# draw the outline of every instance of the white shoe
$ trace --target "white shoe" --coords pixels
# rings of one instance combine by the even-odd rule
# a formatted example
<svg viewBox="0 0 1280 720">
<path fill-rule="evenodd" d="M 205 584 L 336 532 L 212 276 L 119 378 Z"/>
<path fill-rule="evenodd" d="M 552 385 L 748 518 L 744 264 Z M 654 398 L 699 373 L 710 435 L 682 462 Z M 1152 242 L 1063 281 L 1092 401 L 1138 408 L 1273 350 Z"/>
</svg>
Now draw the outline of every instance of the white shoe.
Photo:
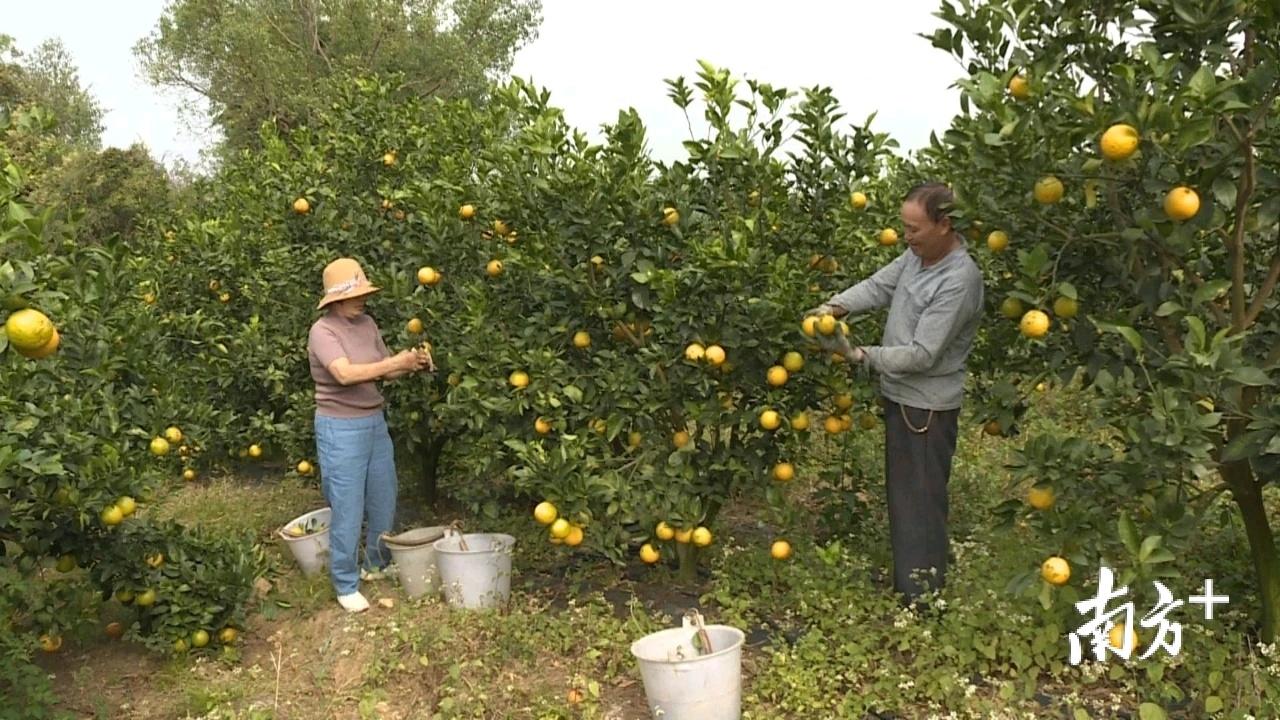
<svg viewBox="0 0 1280 720">
<path fill-rule="evenodd" d="M 345 595 L 340 595 L 336 598 L 338 602 L 346 611 L 356 613 L 366 611 L 370 607 L 366 598 L 358 591 L 353 593 Z"/>
</svg>

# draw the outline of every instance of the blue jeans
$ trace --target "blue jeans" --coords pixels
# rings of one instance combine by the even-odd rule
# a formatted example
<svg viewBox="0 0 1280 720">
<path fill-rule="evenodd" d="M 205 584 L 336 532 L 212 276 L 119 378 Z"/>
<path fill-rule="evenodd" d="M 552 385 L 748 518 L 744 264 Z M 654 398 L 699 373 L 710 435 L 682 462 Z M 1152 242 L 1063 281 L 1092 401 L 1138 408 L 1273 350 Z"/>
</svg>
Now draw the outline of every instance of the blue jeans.
<svg viewBox="0 0 1280 720">
<path fill-rule="evenodd" d="M 338 418 L 316 414 L 314 422 L 322 491 L 332 510 L 330 529 L 330 574 L 335 591 L 341 596 L 358 591 L 357 554 L 362 523 L 367 515 L 367 528 L 365 536 L 365 567 L 370 570 L 384 568 L 391 557 L 380 536 L 392 529 L 396 507 L 397 481 L 392 445 L 384 411 L 358 418 Z"/>
</svg>

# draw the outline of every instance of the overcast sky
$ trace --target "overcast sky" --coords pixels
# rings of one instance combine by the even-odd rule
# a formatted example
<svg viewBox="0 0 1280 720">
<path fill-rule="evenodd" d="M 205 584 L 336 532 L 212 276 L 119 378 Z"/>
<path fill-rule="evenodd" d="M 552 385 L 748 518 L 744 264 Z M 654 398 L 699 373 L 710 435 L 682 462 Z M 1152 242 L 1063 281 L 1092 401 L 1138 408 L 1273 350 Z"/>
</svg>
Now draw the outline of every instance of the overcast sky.
<svg viewBox="0 0 1280 720">
<path fill-rule="evenodd" d="M 957 95 L 950 85 L 963 71 L 952 59 L 916 34 L 929 32 L 940 23 L 932 14 L 940 0 L 904 0 L 873 4 L 864 0 L 651 0 L 641 1 L 543 0 L 543 22 L 536 40 L 517 55 L 513 73 L 550 90 L 553 104 L 564 109 L 569 122 L 597 138 L 599 124 L 615 120 L 619 110 L 634 106 L 648 128 L 653 156 L 667 161 L 684 155 L 680 143 L 688 137 L 684 117 L 666 96 L 664 79 L 684 75 L 692 85 L 701 58 L 731 70 L 735 78 L 747 77 L 797 90 L 816 85 L 831 87 L 851 122 L 861 123 L 872 111 L 880 111 L 872 128 L 892 134 L 907 151 L 927 144 L 930 131 L 943 129 L 957 110 Z M 140 140 L 166 163 L 180 157 L 195 162 L 210 136 L 208 128 L 191 129 L 178 117 L 176 96 L 154 89 L 142 79 L 131 47 L 155 26 L 165 0 L 44 0 L 36 2 L 5 1 L 4 21 L 0 31 L 14 36 L 20 49 L 28 50 L 49 37 L 59 37 L 79 65 L 80 76 L 106 110 L 104 144 L 124 147 Z"/>
</svg>

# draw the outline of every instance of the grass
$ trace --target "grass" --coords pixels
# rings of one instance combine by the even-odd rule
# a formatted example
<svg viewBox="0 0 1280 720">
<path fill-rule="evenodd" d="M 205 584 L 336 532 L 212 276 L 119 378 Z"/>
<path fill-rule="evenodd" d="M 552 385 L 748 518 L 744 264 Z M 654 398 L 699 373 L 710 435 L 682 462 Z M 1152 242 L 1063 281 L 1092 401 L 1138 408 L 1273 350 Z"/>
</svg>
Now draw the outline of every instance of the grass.
<svg viewBox="0 0 1280 720">
<path fill-rule="evenodd" d="M 785 565 L 768 559 L 768 545 L 779 530 L 751 497 L 735 503 L 718 530 L 708 582 L 694 589 L 675 587 L 670 569 L 616 566 L 545 544 L 544 532 L 521 513 L 503 516 L 491 526 L 518 537 L 513 602 L 507 612 L 455 612 L 431 600 L 407 601 L 390 581 L 365 585 L 376 606 L 361 616 L 344 615 L 333 601 L 326 577 L 302 577 L 277 549 L 280 570 L 236 648 L 173 660 L 151 656 L 127 645 L 105 643 L 68 658 L 58 686 L 66 707 L 83 716 L 132 718 L 645 718 L 644 692 L 628 645 L 648 632 L 677 624 L 682 609 L 699 606 L 712 622 L 728 622 L 750 633 L 744 656 L 744 717 L 953 718 L 1137 718 L 1143 703 L 1163 706 L 1166 717 L 1207 717 L 1204 705 L 1215 697 L 1225 708 L 1218 718 L 1275 717 L 1280 665 L 1245 641 L 1253 599 L 1233 589 L 1232 604 L 1218 621 L 1185 623 L 1181 656 L 1074 666 L 1065 661 L 1066 633 L 1082 620 L 1062 597 L 1047 610 L 1031 595 L 1009 595 L 1003 587 L 1012 573 L 1037 566 L 1045 550 L 1029 531 L 993 528 L 991 509 L 1008 497 L 1009 474 L 1002 468 L 1019 440 L 985 437 L 971 419 L 963 427 L 951 484 L 951 532 L 956 562 L 934 607 L 946 607 L 940 616 L 906 611 L 868 575 L 889 565 L 881 433 L 855 433 L 839 444 L 822 439 L 794 484 L 804 524 L 787 530 L 797 555 Z M 155 513 L 218 532 L 252 534 L 278 548 L 271 531 L 321 502 L 315 487 L 295 479 L 263 484 L 216 478 L 188 485 L 157 502 Z M 1228 521 L 1206 535 L 1195 551 L 1178 561 L 1192 573 L 1213 571 L 1223 580 L 1249 577 L 1238 523 Z M 1028 434 L 1055 427 L 1088 427 L 1083 402 L 1056 389 L 1039 399 L 1028 420 Z"/>
</svg>

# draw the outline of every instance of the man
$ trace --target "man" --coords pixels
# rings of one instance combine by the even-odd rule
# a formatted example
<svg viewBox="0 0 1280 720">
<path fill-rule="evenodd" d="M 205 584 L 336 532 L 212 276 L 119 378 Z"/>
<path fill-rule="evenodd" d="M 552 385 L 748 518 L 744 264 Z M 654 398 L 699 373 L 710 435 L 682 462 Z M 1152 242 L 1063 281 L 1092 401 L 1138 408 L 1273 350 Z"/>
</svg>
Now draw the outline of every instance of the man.
<svg viewBox="0 0 1280 720">
<path fill-rule="evenodd" d="M 867 279 L 838 294 L 813 312 L 844 316 L 890 306 L 881 345 L 854 348 L 840 335 L 838 351 L 852 363 L 862 363 L 879 372 L 886 414 L 886 478 L 895 589 L 912 602 L 929 589 L 944 585 L 949 545 L 946 525 L 948 512 L 947 489 L 966 372 L 965 363 L 978 327 L 983 301 L 983 276 L 946 213 L 954 200 L 953 192 L 943 183 L 930 182 L 910 189 L 900 212 L 909 249 Z"/>
</svg>

